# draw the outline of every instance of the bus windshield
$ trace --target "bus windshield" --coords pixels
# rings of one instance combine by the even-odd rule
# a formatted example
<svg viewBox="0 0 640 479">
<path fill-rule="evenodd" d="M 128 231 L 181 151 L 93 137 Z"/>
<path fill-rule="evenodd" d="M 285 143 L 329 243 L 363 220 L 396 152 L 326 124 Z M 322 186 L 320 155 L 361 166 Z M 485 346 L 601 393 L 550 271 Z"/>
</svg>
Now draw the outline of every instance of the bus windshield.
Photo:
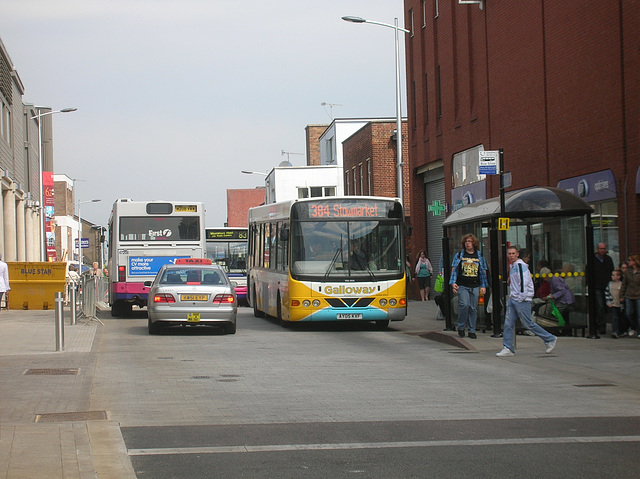
<svg viewBox="0 0 640 479">
<path fill-rule="evenodd" d="M 195 216 L 151 216 L 129 217 L 124 216 L 120 218 L 119 231 L 119 241 L 126 241 L 196 241 L 200 241 L 200 218 Z"/>
<path fill-rule="evenodd" d="M 399 278 L 404 272 L 401 259 L 400 223 L 391 221 L 359 221 L 300 221 L 292 223 L 291 239 L 292 243 L 291 271 L 294 278 L 303 279 L 337 280 L 342 279 L 374 280 Z"/>
<path fill-rule="evenodd" d="M 207 256 L 215 263 L 219 265 L 228 273 L 238 273 L 246 276 L 246 266 L 247 244 L 246 242 L 231 242 L 207 243 Z"/>
</svg>

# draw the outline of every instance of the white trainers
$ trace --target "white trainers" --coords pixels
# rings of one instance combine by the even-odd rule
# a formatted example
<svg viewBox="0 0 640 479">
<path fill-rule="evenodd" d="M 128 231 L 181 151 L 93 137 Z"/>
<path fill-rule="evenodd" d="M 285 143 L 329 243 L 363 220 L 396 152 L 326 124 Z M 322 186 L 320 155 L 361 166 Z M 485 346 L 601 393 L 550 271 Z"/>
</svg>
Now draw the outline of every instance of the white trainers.
<svg viewBox="0 0 640 479">
<path fill-rule="evenodd" d="M 556 346 L 557 338 L 551 341 L 552 342 L 545 343 L 546 347 L 546 353 L 551 353 L 555 347 Z"/>
<path fill-rule="evenodd" d="M 500 352 L 496 353 L 496 356 L 501 357 L 506 357 L 513 356 L 516 354 L 511 351 L 511 350 L 507 348 L 503 348 Z"/>
</svg>

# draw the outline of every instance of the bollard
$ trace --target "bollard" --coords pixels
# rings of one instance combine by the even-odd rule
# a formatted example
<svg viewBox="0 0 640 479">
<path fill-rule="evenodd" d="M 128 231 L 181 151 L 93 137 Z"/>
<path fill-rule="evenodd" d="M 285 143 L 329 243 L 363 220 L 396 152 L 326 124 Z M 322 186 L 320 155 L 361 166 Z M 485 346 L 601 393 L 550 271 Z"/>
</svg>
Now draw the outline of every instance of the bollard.
<svg viewBox="0 0 640 479">
<path fill-rule="evenodd" d="M 70 303 L 69 301 L 71 313 L 70 324 L 71 325 L 76 325 L 77 323 L 76 308 L 76 287 L 75 283 L 70 283 Z"/>
<path fill-rule="evenodd" d="M 64 301 L 62 292 L 55 292 L 55 325 L 56 347 L 56 351 L 64 351 Z"/>
</svg>

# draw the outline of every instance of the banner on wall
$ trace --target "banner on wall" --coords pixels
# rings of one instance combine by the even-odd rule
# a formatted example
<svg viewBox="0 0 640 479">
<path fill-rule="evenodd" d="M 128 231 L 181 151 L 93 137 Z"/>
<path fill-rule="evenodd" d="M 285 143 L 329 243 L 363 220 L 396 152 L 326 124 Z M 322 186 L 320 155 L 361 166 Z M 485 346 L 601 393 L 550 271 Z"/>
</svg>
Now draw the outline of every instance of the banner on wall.
<svg viewBox="0 0 640 479">
<path fill-rule="evenodd" d="M 46 243 L 47 261 L 57 261 L 56 249 L 55 226 L 55 211 L 54 206 L 55 204 L 54 191 L 53 172 L 43 172 L 43 178 L 42 178 L 44 202 L 45 222 L 45 235 Z"/>
</svg>

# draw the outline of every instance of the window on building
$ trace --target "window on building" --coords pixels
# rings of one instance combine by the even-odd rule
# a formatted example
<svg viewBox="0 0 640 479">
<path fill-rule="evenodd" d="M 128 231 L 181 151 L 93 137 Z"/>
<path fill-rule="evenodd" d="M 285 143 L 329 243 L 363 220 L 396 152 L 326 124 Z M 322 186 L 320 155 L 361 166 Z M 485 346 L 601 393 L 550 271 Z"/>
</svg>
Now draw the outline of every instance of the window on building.
<svg viewBox="0 0 640 479">
<path fill-rule="evenodd" d="M 422 28 L 426 28 L 426 0 L 421 0 L 422 14 Z"/>
<path fill-rule="evenodd" d="M 367 173 L 368 187 L 368 191 L 367 195 L 372 196 L 372 179 L 371 162 L 368 158 L 366 161 L 367 165 Z"/>
<path fill-rule="evenodd" d="M 349 173 L 347 172 L 345 172 L 345 193 L 346 195 L 350 195 L 351 194 Z"/>
<path fill-rule="evenodd" d="M 354 194 L 358 196 L 358 192 L 357 185 L 358 184 L 357 179 L 356 170 L 355 165 L 352 169 L 352 175 L 354 190 Z"/>
<path fill-rule="evenodd" d="M 482 145 L 480 145 L 470 149 L 454 154 L 453 159 L 452 172 L 453 170 L 453 187 L 455 188 L 477 182 L 485 179 L 486 175 L 478 174 L 479 164 L 479 152 L 484 149 Z"/>
<path fill-rule="evenodd" d="M 336 160 L 334 152 L 335 137 L 330 137 L 332 138 L 327 139 L 326 144 L 327 149 L 326 153 L 327 157 L 327 164 L 334 164 Z"/>
<path fill-rule="evenodd" d="M 428 126 L 429 120 L 429 113 L 428 92 L 428 76 L 429 75 L 425 74 L 424 83 L 424 104 L 425 122 Z"/>
<path fill-rule="evenodd" d="M 364 192 L 364 175 L 363 166 L 361 162 L 358 167 L 359 171 L 360 195 L 361 194 L 362 195 L 366 194 Z"/>
<path fill-rule="evenodd" d="M 410 34 L 412 38 L 414 35 L 414 14 L 413 9 L 410 9 L 409 11 L 410 23 Z"/>
<path fill-rule="evenodd" d="M 11 142 L 10 140 L 11 136 L 11 119 L 10 110 L 8 106 L 4 101 L 0 100 L 0 135 L 10 146 Z"/>
<path fill-rule="evenodd" d="M 442 117 L 442 109 L 441 86 L 441 74 L 440 65 L 437 66 L 436 76 L 437 74 L 436 83 L 437 81 L 436 88 L 437 88 L 436 97 L 437 105 L 436 103 L 437 110 L 437 114 L 438 118 Z"/>
<path fill-rule="evenodd" d="M 327 196 L 335 196 L 335 187 L 325 186 L 316 186 L 312 187 L 298 187 L 298 198 L 326 197 Z"/>
</svg>

